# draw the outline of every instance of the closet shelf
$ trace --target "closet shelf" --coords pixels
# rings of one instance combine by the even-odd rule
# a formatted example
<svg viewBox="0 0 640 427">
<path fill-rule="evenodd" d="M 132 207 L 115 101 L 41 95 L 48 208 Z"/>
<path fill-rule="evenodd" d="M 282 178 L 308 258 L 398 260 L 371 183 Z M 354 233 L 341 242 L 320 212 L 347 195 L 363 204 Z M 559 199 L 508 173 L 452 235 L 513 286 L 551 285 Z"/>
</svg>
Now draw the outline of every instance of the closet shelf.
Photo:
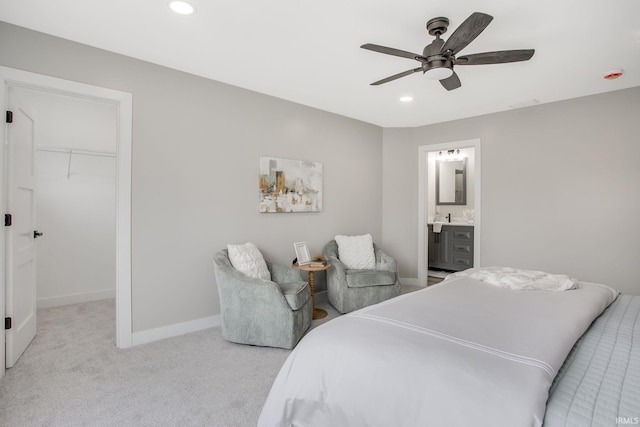
<svg viewBox="0 0 640 427">
<path fill-rule="evenodd" d="M 95 150 L 77 149 L 69 147 L 54 146 L 46 145 L 39 145 L 35 148 L 39 151 L 62 153 L 69 155 L 67 170 L 67 179 L 69 179 L 71 175 L 71 164 L 73 155 L 82 155 L 104 157 L 110 157 L 115 158 L 117 153 L 113 152 L 99 151 Z"/>
<path fill-rule="evenodd" d="M 69 147 L 56 146 L 44 145 L 38 145 L 37 148 L 38 151 L 54 152 L 69 154 L 88 155 L 93 156 L 112 157 L 116 157 L 116 153 L 114 152 L 91 150 L 81 149 L 77 149 Z"/>
</svg>

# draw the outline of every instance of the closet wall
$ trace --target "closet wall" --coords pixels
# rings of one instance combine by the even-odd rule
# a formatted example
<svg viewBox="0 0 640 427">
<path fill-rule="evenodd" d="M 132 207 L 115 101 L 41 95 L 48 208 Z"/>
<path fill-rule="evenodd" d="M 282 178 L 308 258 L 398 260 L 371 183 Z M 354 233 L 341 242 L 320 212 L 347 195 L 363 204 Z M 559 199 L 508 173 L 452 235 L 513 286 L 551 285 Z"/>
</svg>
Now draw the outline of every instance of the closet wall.
<svg viewBox="0 0 640 427">
<path fill-rule="evenodd" d="M 44 235 L 37 240 L 37 293 L 38 307 L 47 307 L 115 297 L 115 239 L 116 137 L 117 123 L 116 106 L 98 101 L 75 98 L 57 94 L 21 89 L 21 95 L 36 114 L 36 150 L 37 199 L 36 203 L 37 227 Z"/>
</svg>

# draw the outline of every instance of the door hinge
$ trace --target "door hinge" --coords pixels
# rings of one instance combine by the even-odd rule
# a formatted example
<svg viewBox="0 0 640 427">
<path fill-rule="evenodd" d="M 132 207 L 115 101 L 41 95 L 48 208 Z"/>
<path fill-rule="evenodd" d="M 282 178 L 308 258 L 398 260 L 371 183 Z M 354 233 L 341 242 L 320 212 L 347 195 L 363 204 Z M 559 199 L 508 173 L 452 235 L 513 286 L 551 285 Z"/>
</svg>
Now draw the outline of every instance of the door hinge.
<svg viewBox="0 0 640 427">
<path fill-rule="evenodd" d="M 5 317 L 5 330 L 8 330 L 12 328 L 12 318 L 10 317 Z"/>
<path fill-rule="evenodd" d="M 13 123 L 13 112 L 7 110 L 6 113 L 6 123 Z"/>
<path fill-rule="evenodd" d="M 4 225 L 7 226 L 11 226 L 12 224 L 12 215 L 10 214 L 5 214 L 4 219 Z"/>
</svg>

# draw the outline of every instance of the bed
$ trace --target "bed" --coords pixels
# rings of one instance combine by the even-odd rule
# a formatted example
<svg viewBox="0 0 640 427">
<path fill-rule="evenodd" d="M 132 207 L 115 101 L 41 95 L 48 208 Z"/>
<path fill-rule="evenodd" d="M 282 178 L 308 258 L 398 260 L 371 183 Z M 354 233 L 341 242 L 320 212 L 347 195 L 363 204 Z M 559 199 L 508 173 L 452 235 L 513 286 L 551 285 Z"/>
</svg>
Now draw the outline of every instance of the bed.
<svg viewBox="0 0 640 427">
<path fill-rule="evenodd" d="M 620 295 L 579 340 L 571 351 L 555 380 L 551 388 L 544 421 L 544 427 L 567 427 L 640 425 L 640 296 Z"/>
<path fill-rule="evenodd" d="M 623 318 L 627 320 L 627 341 L 621 340 L 605 351 L 618 354 L 617 345 L 627 346 L 626 370 L 619 368 L 618 376 L 634 378 L 599 402 L 600 406 L 612 409 L 611 398 L 618 398 L 623 404 L 602 415 L 604 425 L 616 425 L 617 416 L 628 421 L 640 415 L 637 396 L 640 384 L 638 347 L 640 340 L 639 297 L 617 297 L 617 292 L 605 285 L 582 283 L 567 291 L 527 291 L 510 289 L 462 275 L 447 280 L 440 284 L 386 301 L 337 318 L 311 331 L 292 352 L 274 382 L 259 419 L 258 426 L 492 426 L 524 427 L 537 426 L 585 426 L 584 419 L 596 419 L 583 409 L 600 391 L 587 372 L 593 355 L 582 356 L 607 339 L 589 337 L 603 329 L 620 337 L 621 326 L 613 324 Z M 580 388 L 587 377 L 597 391 Z M 603 379 L 608 377 L 606 366 L 599 366 Z M 616 312 L 624 305 L 625 316 Z M 597 327 L 606 319 L 607 328 Z"/>
</svg>

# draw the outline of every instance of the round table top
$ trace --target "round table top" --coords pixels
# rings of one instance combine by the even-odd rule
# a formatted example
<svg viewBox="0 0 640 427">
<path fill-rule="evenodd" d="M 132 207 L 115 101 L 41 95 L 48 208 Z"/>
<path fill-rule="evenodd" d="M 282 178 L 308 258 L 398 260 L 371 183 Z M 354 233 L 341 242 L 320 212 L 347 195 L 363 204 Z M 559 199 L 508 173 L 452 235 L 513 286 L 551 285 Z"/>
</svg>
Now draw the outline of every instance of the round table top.
<svg viewBox="0 0 640 427">
<path fill-rule="evenodd" d="M 295 268 L 300 269 L 300 270 L 309 272 L 310 271 L 323 271 L 329 269 L 331 266 L 331 264 L 327 262 L 323 265 L 314 265 L 310 264 L 298 265 L 297 263 L 292 266 Z"/>
</svg>

